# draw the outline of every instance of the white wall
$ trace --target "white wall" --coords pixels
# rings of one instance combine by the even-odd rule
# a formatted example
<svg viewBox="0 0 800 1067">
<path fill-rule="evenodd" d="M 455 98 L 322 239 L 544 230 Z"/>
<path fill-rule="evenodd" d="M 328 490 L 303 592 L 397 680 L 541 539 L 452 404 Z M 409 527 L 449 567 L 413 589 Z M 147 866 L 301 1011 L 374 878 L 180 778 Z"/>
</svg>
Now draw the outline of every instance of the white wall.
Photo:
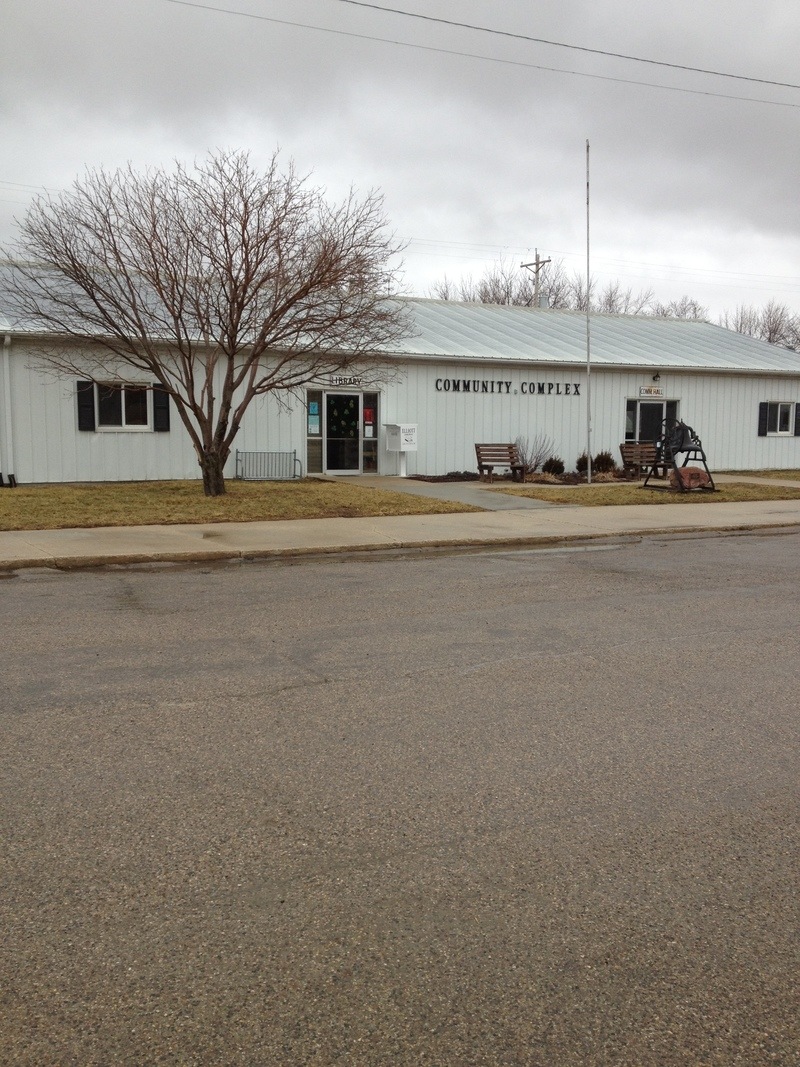
<svg viewBox="0 0 800 1067">
<path fill-rule="evenodd" d="M 419 360 L 400 369 L 395 380 L 380 389 L 380 474 L 395 474 L 399 456 L 385 452 L 383 423 L 418 423 L 419 451 L 407 456 L 408 474 L 438 474 L 475 469 L 474 443 L 484 441 L 514 441 L 519 435 L 533 440 L 539 433 L 549 437 L 569 470 L 586 445 L 586 368 Z M 10 381 L 5 380 L 0 359 L 0 471 L 14 474 L 19 482 L 140 480 L 200 477 L 192 445 L 173 404 L 169 433 L 119 431 L 85 432 L 77 429 L 76 379 L 63 379 L 34 368 L 32 354 L 23 341 L 13 339 L 9 355 Z M 666 399 L 678 399 L 680 416 L 697 430 L 702 439 L 712 469 L 800 468 L 800 437 L 757 437 L 758 405 L 764 401 L 800 401 L 800 369 L 797 378 L 680 372 L 662 371 L 660 383 Z M 253 401 L 233 446 L 243 451 L 296 451 L 306 470 L 304 400 L 289 397 L 284 405 L 271 396 Z M 638 398 L 640 386 L 653 385 L 651 372 L 592 370 L 593 454 L 607 448 L 619 461 L 619 444 L 624 438 L 626 398 Z M 492 393 L 437 390 L 437 380 L 505 383 Z M 5 391 L 11 399 L 14 471 L 7 464 Z M 527 395 L 522 384 L 544 382 L 548 393 Z M 225 472 L 234 476 L 233 455 Z"/>
<path fill-rule="evenodd" d="M 431 362 L 408 366 L 403 383 L 389 388 L 381 421 L 419 423 L 419 451 L 408 455 L 408 473 L 433 474 L 475 469 L 474 443 L 484 441 L 514 441 L 519 435 L 533 440 L 539 433 L 550 437 L 569 471 L 586 447 L 586 371 L 555 366 L 475 365 L 452 362 Z M 662 371 L 660 384 L 666 399 L 679 400 L 679 415 L 699 433 L 712 469 L 800 468 L 800 437 L 757 437 L 758 405 L 764 401 L 800 401 L 800 368 L 797 378 Z M 626 399 L 638 399 L 639 388 L 652 385 L 652 371 L 608 371 L 591 369 L 592 453 L 608 449 L 619 463 L 619 445 L 624 440 Z M 436 391 L 437 379 L 511 382 L 511 389 L 492 394 Z M 525 395 L 522 383 L 553 383 L 553 391 L 545 395 Z M 396 459 L 385 454 L 382 472 L 394 473 Z M 570 395 L 564 394 L 566 384 L 572 384 Z M 579 396 L 574 396 L 574 382 L 579 386 Z"/>
</svg>

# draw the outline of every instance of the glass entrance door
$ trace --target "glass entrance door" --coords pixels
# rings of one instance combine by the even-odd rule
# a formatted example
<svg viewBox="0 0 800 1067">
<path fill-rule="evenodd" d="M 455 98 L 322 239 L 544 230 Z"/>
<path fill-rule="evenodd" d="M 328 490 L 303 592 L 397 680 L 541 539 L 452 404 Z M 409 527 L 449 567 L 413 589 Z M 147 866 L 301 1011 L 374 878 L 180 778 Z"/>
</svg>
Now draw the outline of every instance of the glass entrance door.
<svg viewBox="0 0 800 1067">
<path fill-rule="evenodd" d="M 639 441 L 648 442 L 654 442 L 660 437 L 662 424 L 664 417 L 664 405 L 661 401 L 657 403 L 649 402 L 641 402 L 639 406 Z"/>
<path fill-rule="evenodd" d="M 649 443 L 656 441 L 661 435 L 662 426 L 665 419 L 677 419 L 678 409 L 678 400 L 652 401 L 629 399 L 626 406 L 625 441 Z"/>
<path fill-rule="evenodd" d="M 357 474 L 361 472 L 361 457 L 360 452 L 361 394 L 350 394 L 330 393 L 325 395 L 325 471 L 330 474 Z"/>
</svg>

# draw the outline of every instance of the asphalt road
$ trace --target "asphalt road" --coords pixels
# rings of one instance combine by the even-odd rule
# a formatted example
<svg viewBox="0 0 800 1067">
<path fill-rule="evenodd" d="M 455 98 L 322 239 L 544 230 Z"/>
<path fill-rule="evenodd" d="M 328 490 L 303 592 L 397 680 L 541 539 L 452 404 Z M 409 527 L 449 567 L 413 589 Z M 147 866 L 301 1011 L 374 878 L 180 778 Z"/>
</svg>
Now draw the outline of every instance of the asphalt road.
<svg viewBox="0 0 800 1067">
<path fill-rule="evenodd" d="M 667 539 L 577 551 L 459 553 L 422 558 L 112 570 L 100 573 L 23 572 L 0 581 L 2 732 L 1 1063 L 38 1065 L 186 1064 L 323 1065 L 749 1065 L 798 1064 L 797 726 L 799 534 Z"/>
</svg>

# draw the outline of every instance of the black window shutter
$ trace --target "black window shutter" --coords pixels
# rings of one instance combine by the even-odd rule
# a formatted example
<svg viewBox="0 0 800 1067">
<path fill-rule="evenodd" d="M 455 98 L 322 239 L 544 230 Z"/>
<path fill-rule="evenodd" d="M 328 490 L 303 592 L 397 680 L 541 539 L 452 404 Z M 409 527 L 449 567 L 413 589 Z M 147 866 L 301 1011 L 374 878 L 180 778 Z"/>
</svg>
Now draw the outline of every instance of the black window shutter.
<svg viewBox="0 0 800 1067">
<path fill-rule="evenodd" d="M 153 429 L 157 432 L 168 432 L 170 429 L 170 414 L 169 395 L 159 384 L 154 384 L 153 389 Z"/>
<path fill-rule="evenodd" d="M 94 383 L 90 381 L 77 381 L 78 430 L 83 431 L 95 431 L 96 427 L 95 420 L 95 406 Z"/>
<path fill-rule="evenodd" d="M 767 436 L 768 412 L 769 405 L 766 401 L 759 404 L 758 425 L 758 436 L 762 437 Z"/>
<path fill-rule="evenodd" d="M 794 436 L 800 436 L 800 402 L 795 403 L 795 413 L 794 432 Z"/>
</svg>

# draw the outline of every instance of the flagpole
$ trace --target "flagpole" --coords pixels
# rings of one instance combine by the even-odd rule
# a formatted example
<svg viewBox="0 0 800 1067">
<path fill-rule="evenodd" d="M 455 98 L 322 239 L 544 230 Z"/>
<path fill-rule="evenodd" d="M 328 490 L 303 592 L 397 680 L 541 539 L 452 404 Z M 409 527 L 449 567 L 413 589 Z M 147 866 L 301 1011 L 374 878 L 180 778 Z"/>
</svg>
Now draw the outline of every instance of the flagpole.
<svg viewBox="0 0 800 1067">
<path fill-rule="evenodd" d="M 587 420 L 586 427 L 587 483 L 591 485 L 592 475 L 591 424 L 591 354 L 590 331 L 590 200 L 590 146 L 587 138 L 586 143 L 586 388 Z"/>
</svg>

